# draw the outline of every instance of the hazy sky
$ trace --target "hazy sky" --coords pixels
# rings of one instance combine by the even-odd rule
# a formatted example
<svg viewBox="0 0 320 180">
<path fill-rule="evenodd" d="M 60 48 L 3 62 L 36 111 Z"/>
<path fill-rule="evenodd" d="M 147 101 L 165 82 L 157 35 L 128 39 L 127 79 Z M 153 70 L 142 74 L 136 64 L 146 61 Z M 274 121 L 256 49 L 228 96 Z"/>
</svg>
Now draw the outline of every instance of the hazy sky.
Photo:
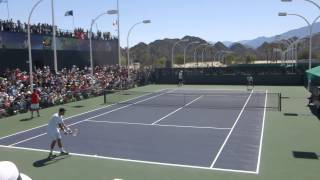
<svg viewBox="0 0 320 180">
<path fill-rule="evenodd" d="M 302 19 L 293 16 L 285 17 L 278 17 L 278 11 L 284 11 L 301 14 L 312 21 L 320 14 L 320 10 L 313 5 L 303 0 L 294 0 L 290 3 L 284 3 L 279 0 L 174 0 L 119 0 L 120 5 L 121 45 L 122 47 L 126 46 L 126 41 L 127 33 L 130 27 L 137 22 L 146 19 L 152 20 L 152 24 L 145 24 L 137 26 L 132 32 L 130 39 L 130 44 L 133 45 L 141 41 L 148 43 L 158 39 L 169 38 L 181 38 L 186 35 L 198 36 L 208 41 L 230 41 L 249 40 L 261 36 L 271 36 L 279 34 L 295 28 L 297 28 L 307 25 Z M 72 18 L 63 16 L 66 10 L 74 10 L 75 26 L 89 29 L 90 21 L 105 10 L 116 9 L 116 0 L 55 0 L 55 10 L 56 24 L 62 29 L 72 30 Z M 27 23 L 27 17 L 33 5 L 38 0 L 9 0 L 10 17 Z M 44 0 L 36 10 L 32 18 L 32 23 L 44 22 L 51 23 L 51 0 Z M 116 20 L 116 16 L 102 16 L 97 22 L 98 28 L 102 31 L 109 31 L 116 35 L 116 29 L 111 24 Z M 7 19 L 7 14 L 5 4 L 0 4 L 0 19 Z M 320 0 L 313 0 L 316 2 L 320 4 Z"/>
</svg>

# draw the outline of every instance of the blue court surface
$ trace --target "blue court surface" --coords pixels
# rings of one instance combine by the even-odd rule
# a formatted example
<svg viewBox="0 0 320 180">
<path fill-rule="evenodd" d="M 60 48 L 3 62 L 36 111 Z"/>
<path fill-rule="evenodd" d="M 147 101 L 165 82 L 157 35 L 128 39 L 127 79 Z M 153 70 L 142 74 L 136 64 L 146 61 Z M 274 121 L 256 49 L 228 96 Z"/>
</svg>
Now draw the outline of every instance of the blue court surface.
<svg viewBox="0 0 320 180">
<path fill-rule="evenodd" d="M 99 158 L 155 164 L 167 166 L 177 166 L 181 167 L 240 172 L 258 174 L 259 172 L 260 157 L 263 139 L 263 129 L 268 96 L 266 91 L 218 90 L 200 90 L 177 88 L 179 89 L 166 89 L 152 93 L 145 94 L 132 99 L 87 112 L 65 119 L 65 123 L 72 129 L 79 129 L 78 136 L 63 135 L 62 139 L 66 150 L 70 151 L 72 155 L 93 158 Z M 39 151 L 48 151 L 50 140 L 46 133 L 46 125 L 12 135 L 0 139 L 0 146 Z"/>
</svg>

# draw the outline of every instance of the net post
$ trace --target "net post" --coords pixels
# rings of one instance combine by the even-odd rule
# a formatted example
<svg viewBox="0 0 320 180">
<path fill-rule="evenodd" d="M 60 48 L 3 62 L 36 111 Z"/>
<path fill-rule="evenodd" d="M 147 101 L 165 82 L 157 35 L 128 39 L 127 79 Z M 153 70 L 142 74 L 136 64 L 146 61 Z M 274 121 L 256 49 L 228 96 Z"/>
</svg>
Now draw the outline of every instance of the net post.
<svg viewBox="0 0 320 180">
<path fill-rule="evenodd" d="M 281 93 L 278 93 L 278 104 L 279 102 L 278 109 L 280 111 L 282 111 L 282 97 Z"/>
<path fill-rule="evenodd" d="M 104 100 L 104 104 L 108 103 L 106 101 L 106 90 L 104 88 L 103 92 Z"/>
</svg>

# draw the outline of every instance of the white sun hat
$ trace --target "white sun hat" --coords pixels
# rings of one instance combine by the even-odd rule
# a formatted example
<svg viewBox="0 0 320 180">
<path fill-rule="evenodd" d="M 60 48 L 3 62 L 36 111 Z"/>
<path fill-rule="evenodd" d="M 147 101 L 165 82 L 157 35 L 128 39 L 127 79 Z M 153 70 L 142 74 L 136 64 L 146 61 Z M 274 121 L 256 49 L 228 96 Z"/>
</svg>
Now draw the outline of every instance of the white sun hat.
<svg viewBox="0 0 320 180">
<path fill-rule="evenodd" d="M 0 180 L 32 180 L 31 178 L 24 174 L 20 173 L 16 165 L 13 163 L 9 161 L 0 161 Z"/>
</svg>

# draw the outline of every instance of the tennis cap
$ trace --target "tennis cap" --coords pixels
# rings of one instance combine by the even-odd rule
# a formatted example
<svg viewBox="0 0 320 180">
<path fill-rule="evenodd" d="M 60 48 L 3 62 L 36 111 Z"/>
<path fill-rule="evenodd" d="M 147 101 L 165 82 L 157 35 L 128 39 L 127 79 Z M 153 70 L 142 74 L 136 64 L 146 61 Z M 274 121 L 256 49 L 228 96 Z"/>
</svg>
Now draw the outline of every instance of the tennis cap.
<svg viewBox="0 0 320 180">
<path fill-rule="evenodd" d="M 60 109 L 59 107 L 59 112 L 65 112 L 67 110 L 65 108 L 61 107 Z"/>
<path fill-rule="evenodd" d="M 31 178 L 24 174 L 20 173 L 16 165 L 13 163 L 9 161 L 0 161 L 0 180 L 32 180 Z"/>
</svg>

